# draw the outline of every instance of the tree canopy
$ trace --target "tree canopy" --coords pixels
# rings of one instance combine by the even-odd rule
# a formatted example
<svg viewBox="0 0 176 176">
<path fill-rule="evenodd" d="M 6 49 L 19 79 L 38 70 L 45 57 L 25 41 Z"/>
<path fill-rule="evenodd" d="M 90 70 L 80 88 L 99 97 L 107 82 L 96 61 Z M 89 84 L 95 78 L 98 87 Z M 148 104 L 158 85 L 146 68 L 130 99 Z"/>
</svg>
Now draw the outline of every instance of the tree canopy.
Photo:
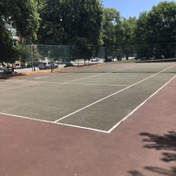
<svg viewBox="0 0 176 176">
<path fill-rule="evenodd" d="M 175 57 L 175 53 L 176 31 L 176 3 L 172 2 L 165 2 L 167 1 L 159 3 L 156 7 L 155 5 L 148 13 L 146 12 L 141 13 L 137 21 L 137 27 L 135 32 L 136 34 L 136 41 L 138 44 L 142 44 L 142 45 L 138 47 L 138 51 L 139 57 L 150 58 L 160 58 L 165 57 L 163 58 Z"/>
<path fill-rule="evenodd" d="M 70 45 L 68 44 L 74 45 L 81 46 L 83 50 L 86 49 L 86 50 L 90 49 L 92 51 L 101 46 L 102 42 L 101 38 L 102 16 L 102 6 L 99 0 L 60 0 L 46 0 L 46 3 L 41 10 L 41 23 L 40 28 L 38 34 L 39 39 L 39 43 L 60 45 Z"/>
<path fill-rule="evenodd" d="M 103 22 L 102 30 L 103 38 L 102 37 L 103 41 L 103 46 L 114 46 L 118 45 L 115 43 L 117 42 L 116 37 L 116 26 L 119 26 L 120 24 L 120 14 L 116 9 L 112 8 L 104 8 L 103 11 L 103 18 L 102 22 Z"/>
<path fill-rule="evenodd" d="M 19 35 L 27 40 L 31 40 L 32 41 L 37 39 L 37 35 L 36 35 L 39 25 L 39 15 L 37 11 L 37 3 L 33 0 L 17 0 L 13 1 L 9 0 L 1 0 L 0 9 L 3 9 L 0 14 L 1 16 L 1 23 L 2 21 L 4 22 L 11 23 L 17 30 Z"/>
<path fill-rule="evenodd" d="M 3 62 L 4 59 L 6 61 L 8 57 L 8 61 L 12 60 L 13 57 L 15 57 L 15 50 L 12 44 L 12 36 L 10 32 L 6 29 L 5 24 L 10 24 L 16 29 L 18 34 L 21 38 L 25 39 L 26 42 L 31 42 L 36 40 L 37 38 L 37 32 L 39 25 L 39 15 L 37 11 L 37 5 L 35 1 L 33 0 L 17 0 L 13 1 L 9 0 L 1 0 L 0 5 L 0 47 L 4 49 L 5 50 L 1 50 L 0 54 L 0 58 Z"/>
<path fill-rule="evenodd" d="M 0 61 L 5 60 L 15 57 L 15 48 L 12 44 L 12 37 L 10 32 L 5 28 L 5 23 L 11 24 L 16 29 L 19 36 L 25 39 L 25 43 L 31 43 L 36 42 L 40 44 L 53 45 L 76 45 L 80 47 L 84 57 L 88 57 L 96 54 L 101 46 L 110 47 L 119 47 L 118 52 L 119 54 L 122 46 L 136 45 L 136 53 L 138 57 L 146 59 L 157 58 L 164 58 L 175 57 L 176 29 L 176 3 L 166 1 L 162 2 L 155 6 L 148 12 L 141 12 L 138 18 L 132 17 L 127 19 L 120 16 L 120 12 L 113 8 L 104 8 L 100 0 L 22 0 L 0 0 L 0 46 L 2 49 L 0 52 Z"/>
</svg>

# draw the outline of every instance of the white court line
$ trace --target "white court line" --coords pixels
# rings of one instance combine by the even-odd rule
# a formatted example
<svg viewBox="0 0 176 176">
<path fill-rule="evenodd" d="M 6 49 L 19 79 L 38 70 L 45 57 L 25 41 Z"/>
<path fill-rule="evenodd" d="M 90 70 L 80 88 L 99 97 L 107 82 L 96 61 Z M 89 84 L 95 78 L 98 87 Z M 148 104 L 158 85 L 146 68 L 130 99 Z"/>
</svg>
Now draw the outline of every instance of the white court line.
<svg viewBox="0 0 176 176">
<path fill-rule="evenodd" d="M 43 81 L 39 83 L 47 84 L 51 83 L 52 84 L 56 84 L 61 85 L 66 84 L 70 85 L 68 84 L 73 85 L 84 85 L 88 86 L 86 85 L 91 86 L 107 86 L 114 87 L 112 86 L 117 87 L 125 87 L 129 85 L 125 85 L 119 84 L 120 85 L 116 84 L 92 84 L 78 83 L 64 83 L 50 82 L 46 82 Z"/>
<path fill-rule="evenodd" d="M 88 76 L 81 78 L 76 79 L 69 81 L 68 81 L 61 83 L 49 82 L 45 82 L 43 81 L 39 83 L 47 83 L 45 84 L 50 83 L 51 83 L 55 84 L 53 83 L 58 84 L 73 84 L 88 85 L 96 85 L 94 86 L 98 85 L 96 86 L 100 85 L 104 86 L 102 85 L 107 86 L 129 86 L 127 85 L 118 85 L 114 84 L 110 85 L 104 84 L 86 84 L 82 83 L 84 84 L 78 83 L 73 83 L 71 82 L 82 80 L 91 78 L 101 76 L 112 73 L 110 72 L 106 72 L 108 73 L 102 73 L 94 75 Z M 113 71 L 113 72 L 125 70 L 130 69 L 128 68 L 122 68 L 124 69 L 120 69 Z M 38 80 L 36 79 L 46 78 L 49 76 L 44 76 L 42 77 L 37 77 L 33 79 L 35 79 Z M 132 65 L 130 68 L 133 67 Z"/>
<path fill-rule="evenodd" d="M 95 104 L 96 104 L 105 100 L 115 95 L 128 89 L 135 86 L 136 85 L 155 76 L 173 67 L 175 67 L 175 65 L 173 65 L 163 70 L 148 77 L 143 79 L 142 80 L 135 83 L 116 92 L 102 98 L 92 103 L 77 110 L 65 116 L 62 116 L 64 117 L 58 119 L 54 121 L 56 123 L 66 118 L 79 112 L 92 106 Z"/>
<path fill-rule="evenodd" d="M 9 116 L 16 117 L 29 120 L 43 122 L 47 123 L 56 124 L 52 121 L 46 120 L 33 118 L 29 117 L 22 116 L 18 115 L 11 114 L 0 112 L 0 116 L 1 114 L 4 115 Z"/>
<path fill-rule="evenodd" d="M 143 105 L 150 99 L 154 96 L 162 89 L 174 79 L 176 78 L 176 76 L 175 76 L 172 78 L 165 84 L 150 96 L 143 102 L 131 112 L 127 115 L 120 121 L 107 132 L 110 133 L 118 126 L 129 117 L 134 113 Z"/>
<path fill-rule="evenodd" d="M 39 79 L 48 78 L 48 76 L 37 76 L 39 77 L 34 77 L 34 79 L 38 80 Z"/>
<path fill-rule="evenodd" d="M 88 76 L 81 78 L 76 79 L 69 81 L 67 81 L 63 83 L 62 84 L 72 83 L 70 82 L 78 81 L 84 79 L 88 79 L 94 77 L 101 76 L 108 73 L 102 73 L 100 74 L 99 74 Z"/>
<path fill-rule="evenodd" d="M 32 121 L 42 122 L 43 123 L 47 123 L 55 125 L 59 125 L 71 127 L 82 129 L 87 130 L 93 131 L 97 132 L 104 133 L 108 134 L 108 131 L 95 129 L 96 128 L 91 128 L 79 126 L 68 124 L 60 123 L 56 123 L 53 121 L 39 119 L 27 117 L 18 115 L 11 114 L 0 112 L 0 115 L 4 115 L 9 116 L 20 118 Z"/>
<path fill-rule="evenodd" d="M 125 85 L 119 84 L 120 85 L 116 84 L 92 84 L 78 83 L 68 83 L 66 84 L 75 85 L 84 85 L 97 86 L 112 86 L 116 87 L 120 86 L 125 87 L 129 85 Z"/>
<path fill-rule="evenodd" d="M 129 85 L 121 84 L 93 84 L 89 83 L 91 84 L 87 83 L 88 84 L 84 83 L 65 83 L 51 82 L 45 81 L 41 81 L 36 83 L 43 84 L 54 84 L 61 85 L 66 84 L 70 85 L 68 84 L 73 85 L 81 85 L 85 86 L 83 85 L 90 86 L 102 86 L 117 87 L 125 87 Z M 30 81 L 33 82 L 35 83 L 35 81 Z"/>
<path fill-rule="evenodd" d="M 109 132 L 104 130 L 101 130 L 93 128 L 86 127 L 74 125 L 63 123 L 53 123 L 56 124 L 63 125 L 64 126 L 68 126 L 76 128 L 80 128 L 81 129 L 93 131 L 103 133 L 109 134 Z"/>
<path fill-rule="evenodd" d="M 102 73 L 94 75 L 88 76 L 81 78 L 80 78 L 73 80 L 62 83 L 63 84 L 71 83 L 72 82 L 81 80 L 86 79 L 93 78 L 91 77 L 96 77 L 108 74 L 112 73 L 112 72 L 108 72 L 106 73 Z M 113 72 L 120 71 L 125 70 L 130 68 L 124 68 L 122 69 L 121 69 L 113 71 Z M 131 65 L 131 67 L 132 67 L 132 66 Z"/>
</svg>

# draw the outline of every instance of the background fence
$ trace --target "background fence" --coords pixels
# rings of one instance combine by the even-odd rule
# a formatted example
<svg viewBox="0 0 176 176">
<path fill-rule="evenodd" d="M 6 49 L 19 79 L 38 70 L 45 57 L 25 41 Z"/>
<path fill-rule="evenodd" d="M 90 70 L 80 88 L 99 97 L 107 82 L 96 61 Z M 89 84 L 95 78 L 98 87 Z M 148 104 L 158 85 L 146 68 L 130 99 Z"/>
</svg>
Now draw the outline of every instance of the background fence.
<svg viewBox="0 0 176 176">
<path fill-rule="evenodd" d="M 93 55 L 91 56 L 89 52 L 87 52 L 81 48 L 77 46 L 67 45 L 41 45 L 43 44 L 35 45 L 23 45 L 22 47 L 21 62 L 25 62 L 29 65 L 33 64 L 37 65 L 39 62 L 54 61 L 60 63 L 68 63 L 73 62 L 71 61 L 78 63 L 79 65 L 81 60 L 83 64 L 88 64 L 90 60 L 91 57 L 96 57 L 97 57 L 105 61 L 110 61 L 128 59 L 135 58 L 146 59 L 150 60 L 151 59 L 158 59 L 175 58 L 176 56 L 176 43 L 151 43 L 149 44 L 133 45 L 129 45 L 114 47 L 100 47 L 97 52 Z"/>
<path fill-rule="evenodd" d="M 90 56 L 90 53 L 87 53 L 77 46 L 67 45 L 23 45 L 25 52 L 22 58 L 26 61 L 30 63 L 31 62 L 45 61 L 47 59 L 52 61 L 56 61 L 60 62 L 65 63 L 72 61 L 85 60 L 90 60 L 92 56 L 93 57 L 97 57 L 101 59 L 103 59 L 110 58 L 108 59 L 116 58 L 120 60 L 126 56 L 129 57 L 135 57 L 136 55 L 136 48 L 135 46 L 131 46 L 111 47 L 100 47 L 97 53 L 94 53 L 94 55 Z"/>
</svg>

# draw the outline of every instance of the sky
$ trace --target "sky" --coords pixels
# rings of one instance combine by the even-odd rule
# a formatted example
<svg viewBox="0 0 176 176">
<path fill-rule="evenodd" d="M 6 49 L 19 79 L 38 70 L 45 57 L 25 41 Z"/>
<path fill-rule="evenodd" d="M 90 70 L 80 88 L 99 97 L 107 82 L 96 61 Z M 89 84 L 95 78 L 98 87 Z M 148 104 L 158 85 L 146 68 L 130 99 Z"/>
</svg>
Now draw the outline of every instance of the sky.
<svg viewBox="0 0 176 176">
<path fill-rule="evenodd" d="M 120 12 L 120 16 L 127 18 L 131 17 L 135 17 L 138 18 L 140 12 L 149 11 L 150 11 L 155 4 L 156 7 L 156 5 L 164 0 L 106 0 L 102 0 L 102 3 L 105 8 L 114 8 L 118 11 Z M 170 1 L 171 1 L 176 2 L 176 0 L 170 0 Z M 169 0 L 165 0 L 166 1 L 169 1 Z"/>
</svg>

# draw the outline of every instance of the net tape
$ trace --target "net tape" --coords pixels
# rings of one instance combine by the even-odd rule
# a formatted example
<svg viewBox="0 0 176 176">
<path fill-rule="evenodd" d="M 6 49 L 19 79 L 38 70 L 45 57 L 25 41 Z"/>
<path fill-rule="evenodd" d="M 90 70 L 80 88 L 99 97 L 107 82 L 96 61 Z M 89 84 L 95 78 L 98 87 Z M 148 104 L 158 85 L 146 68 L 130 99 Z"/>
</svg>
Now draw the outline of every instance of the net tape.
<svg viewBox="0 0 176 176">
<path fill-rule="evenodd" d="M 104 63 L 84 65 L 76 65 L 72 67 L 63 68 L 61 71 L 67 73 L 67 72 L 76 73 L 176 73 L 176 62 L 174 63 L 121 63 L 115 62 L 117 63 Z"/>
</svg>

